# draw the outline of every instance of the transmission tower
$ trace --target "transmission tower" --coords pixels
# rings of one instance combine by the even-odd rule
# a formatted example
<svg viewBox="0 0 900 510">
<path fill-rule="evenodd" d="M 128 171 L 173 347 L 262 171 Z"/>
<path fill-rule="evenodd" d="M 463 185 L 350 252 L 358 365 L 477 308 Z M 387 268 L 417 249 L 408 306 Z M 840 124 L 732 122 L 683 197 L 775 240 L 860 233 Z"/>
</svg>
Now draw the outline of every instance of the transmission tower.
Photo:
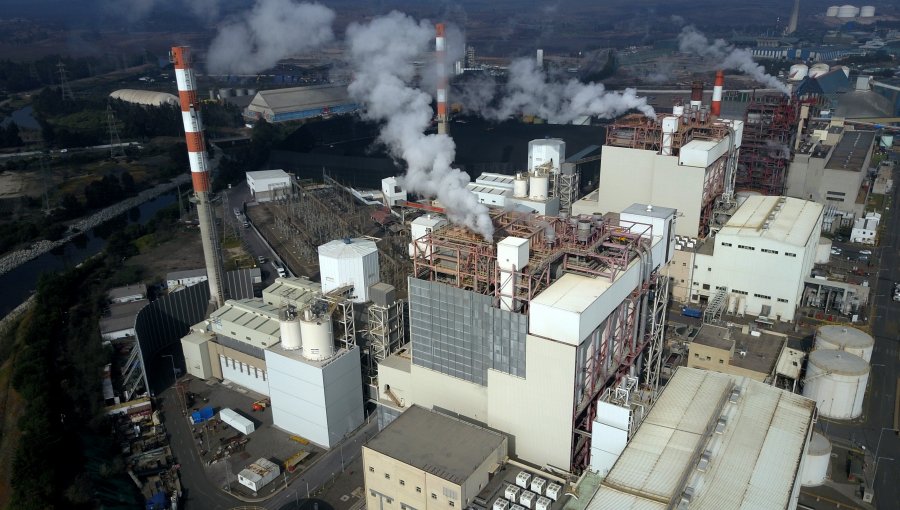
<svg viewBox="0 0 900 510">
<path fill-rule="evenodd" d="M 42 204 L 42 208 L 45 214 L 49 215 L 51 211 L 49 197 L 49 186 L 50 176 L 45 157 L 45 153 L 41 153 L 39 160 L 39 165 L 42 183 L 43 183 Z"/>
<path fill-rule="evenodd" d="M 115 113 L 109 103 L 107 106 L 107 122 L 109 134 L 110 154 L 111 157 L 124 157 L 125 153 L 117 129 L 117 122 L 115 117 Z"/>
<path fill-rule="evenodd" d="M 73 94 L 67 78 L 67 74 L 65 65 L 61 60 L 57 65 L 58 70 L 60 79 L 60 88 L 63 100 L 74 100 Z"/>
</svg>

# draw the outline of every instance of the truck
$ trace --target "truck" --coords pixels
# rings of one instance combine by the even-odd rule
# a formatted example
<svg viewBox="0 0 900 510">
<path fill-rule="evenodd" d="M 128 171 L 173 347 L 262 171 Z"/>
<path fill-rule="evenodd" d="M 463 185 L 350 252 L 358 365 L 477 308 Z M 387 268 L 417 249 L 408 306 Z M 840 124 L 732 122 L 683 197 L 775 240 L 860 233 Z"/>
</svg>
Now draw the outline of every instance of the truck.
<svg viewBox="0 0 900 510">
<path fill-rule="evenodd" d="M 702 312 L 700 309 L 687 307 L 686 306 L 682 308 L 681 316 L 696 318 L 702 318 Z"/>
</svg>

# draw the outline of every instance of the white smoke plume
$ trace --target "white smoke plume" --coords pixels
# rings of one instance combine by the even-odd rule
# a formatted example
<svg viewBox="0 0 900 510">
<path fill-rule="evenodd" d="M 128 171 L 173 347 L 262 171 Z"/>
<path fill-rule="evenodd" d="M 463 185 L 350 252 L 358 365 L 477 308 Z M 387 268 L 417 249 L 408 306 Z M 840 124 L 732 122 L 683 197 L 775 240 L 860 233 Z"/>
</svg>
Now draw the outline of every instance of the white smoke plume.
<svg viewBox="0 0 900 510">
<path fill-rule="evenodd" d="M 207 57 L 207 66 L 210 73 L 254 74 L 274 66 L 280 59 L 319 47 L 332 41 L 334 36 L 331 26 L 336 16 L 334 11 L 318 3 L 299 3 L 292 0 L 258 0 L 250 13 L 244 13 L 241 18 L 222 26 L 210 46 Z"/>
<path fill-rule="evenodd" d="M 434 26 L 424 21 L 418 22 L 406 15 L 395 11 L 364 24 L 354 23 L 348 26 L 346 35 L 347 53 L 355 76 L 348 88 L 350 95 L 364 106 L 364 117 L 383 123 L 379 139 L 388 147 L 393 156 L 403 160 L 408 168 L 403 182 L 410 191 L 437 198 L 446 209 L 448 217 L 453 222 L 467 226 L 489 240 L 493 237 L 493 226 L 487 209 L 466 186 L 470 180 L 467 174 L 451 166 L 455 156 L 455 144 L 449 136 L 438 134 L 424 134 L 433 116 L 430 94 L 411 86 L 416 74 L 413 61 L 426 53 L 434 36 Z"/>
<path fill-rule="evenodd" d="M 693 26 L 686 26 L 682 30 L 678 38 L 680 52 L 691 53 L 704 57 L 711 58 L 718 61 L 718 65 L 726 69 L 741 71 L 767 87 L 776 89 L 785 94 L 790 94 L 789 88 L 775 77 L 766 73 L 765 68 L 755 62 L 749 50 L 736 48 L 722 39 L 717 39 L 711 42 Z"/>
<path fill-rule="evenodd" d="M 790 160 L 791 156 L 791 150 L 789 146 L 785 144 L 770 140 L 766 140 L 766 147 L 768 150 L 768 156 L 775 159 L 783 159 Z"/>
<path fill-rule="evenodd" d="M 655 112 L 644 97 L 639 97 L 635 89 L 629 88 L 622 91 L 609 91 L 600 83 L 583 83 L 573 78 L 564 82 L 550 81 L 542 70 L 538 69 L 533 59 L 525 58 L 513 61 L 509 67 L 507 83 L 498 91 L 501 97 L 495 106 L 484 101 L 498 94 L 497 86 L 490 81 L 480 80 L 473 81 L 470 85 L 473 89 L 463 92 L 462 97 L 470 102 L 466 104 L 468 109 L 491 120 L 503 120 L 518 114 L 534 115 L 554 123 L 567 123 L 583 115 L 613 118 L 632 110 L 637 110 L 649 117 L 655 117 Z"/>
</svg>

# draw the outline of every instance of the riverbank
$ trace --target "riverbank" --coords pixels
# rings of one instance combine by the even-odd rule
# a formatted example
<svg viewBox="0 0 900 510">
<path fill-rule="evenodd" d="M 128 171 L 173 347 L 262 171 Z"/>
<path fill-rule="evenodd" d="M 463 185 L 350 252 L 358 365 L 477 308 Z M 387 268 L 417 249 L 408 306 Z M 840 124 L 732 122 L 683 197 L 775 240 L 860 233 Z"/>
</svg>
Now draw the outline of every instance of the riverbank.
<svg viewBox="0 0 900 510">
<path fill-rule="evenodd" d="M 190 174 L 182 174 L 169 181 L 143 191 L 136 195 L 71 223 L 65 236 L 57 241 L 40 240 L 28 248 L 11 252 L 0 258 L 0 276 L 31 260 L 68 243 L 79 234 L 86 232 L 127 211 L 174 189 L 179 185 L 190 182 Z"/>
</svg>

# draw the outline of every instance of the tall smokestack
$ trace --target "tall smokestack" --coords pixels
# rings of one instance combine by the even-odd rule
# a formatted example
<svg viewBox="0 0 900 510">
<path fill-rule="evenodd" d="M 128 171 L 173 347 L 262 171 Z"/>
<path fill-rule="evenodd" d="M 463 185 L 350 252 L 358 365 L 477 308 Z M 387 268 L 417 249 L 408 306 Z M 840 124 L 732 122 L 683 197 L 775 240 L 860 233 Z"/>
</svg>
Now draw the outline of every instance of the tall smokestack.
<svg viewBox="0 0 900 510">
<path fill-rule="evenodd" d="M 704 84 L 703 81 L 697 80 L 692 82 L 691 95 L 690 108 L 695 111 L 699 111 L 702 105 Z"/>
<path fill-rule="evenodd" d="M 799 12 L 800 4 L 800 0 L 795 0 L 795 1 L 789 23 L 785 30 L 785 35 L 790 35 L 796 32 L 798 24 Z"/>
<path fill-rule="evenodd" d="M 189 47 L 179 46 L 171 48 L 170 59 L 174 65 L 189 158 L 193 185 L 198 211 L 200 229 L 210 292 L 210 303 L 218 308 L 224 304 L 223 269 L 215 225 L 214 213 L 210 201 L 210 179 L 208 157 L 205 147 L 202 124 L 199 112 L 196 108 L 198 105 L 195 78 L 192 70 Z"/>
<path fill-rule="evenodd" d="M 537 69 L 543 69 L 543 49 L 537 49 L 536 52 L 536 65 Z"/>
<path fill-rule="evenodd" d="M 716 72 L 715 79 L 710 113 L 717 118 L 720 114 L 724 83 L 724 73 L 721 69 Z"/>
<path fill-rule="evenodd" d="M 447 120 L 447 95 L 448 83 L 446 63 L 445 27 L 443 23 L 436 23 L 436 38 L 435 42 L 437 74 L 437 108 L 438 134 L 448 134 Z"/>
</svg>

